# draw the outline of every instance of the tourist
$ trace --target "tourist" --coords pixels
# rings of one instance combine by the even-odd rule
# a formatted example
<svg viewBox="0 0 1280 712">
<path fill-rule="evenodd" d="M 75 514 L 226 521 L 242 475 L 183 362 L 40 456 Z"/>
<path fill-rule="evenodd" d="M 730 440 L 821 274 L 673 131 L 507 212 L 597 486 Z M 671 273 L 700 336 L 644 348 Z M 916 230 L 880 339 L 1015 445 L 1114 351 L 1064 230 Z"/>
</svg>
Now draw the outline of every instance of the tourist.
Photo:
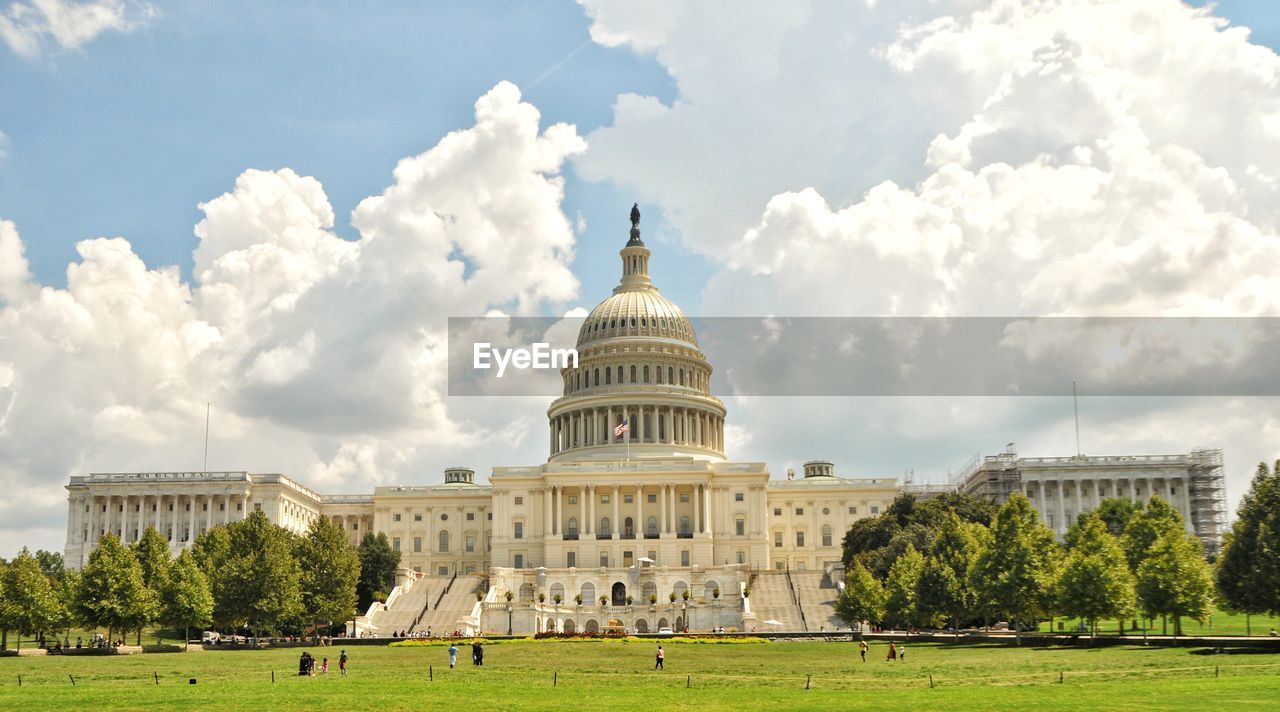
<svg viewBox="0 0 1280 712">
<path fill-rule="evenodd" d="M 906 649 L 905 641 L 903 644 L 898 647 L 898 657 L 899 661 L 905 661 Z"/>
<path fill-rule="evenodd" d="M 897 648 L 895 643 L 891 642 L 888 649 L 886 660 L 896 660 L 897 656 Z"/>
<path fill-rule="evenodd" d="M 324 657 L 322 661 L 321 668 L 321 675 L 327 675 L 328 670 L 328 666 L 327 657 Z"/>
<path fill-rule="evenodd" d="M 1276 628 L 1272 627 L 1269 632 L 1269 636 L 1272 637 L 1276 637 L 1280 636 L 1280 633 L 1277 632 Z M 79 645 L 76 646 L 79 647 Z"/>
<path fill-rule="evenodd" d="M 456 644 L 451 642 L 451 643 L 448 649 L 449 659 L 449 664 L 450 670 L 454 668 L 456 664 L 456 659 L 458 651 Z"/>
<path fill-rule="evenodd" d="M 664 664 L 665 654 L 662 646 L 659 644 L 656 654 L 656 658 L 655 669 L 665 669 Z"/>
<path fill-rule="evenodd" d="M 478 666 L 480 663 L 480 646 L 479 641 L 473 641 L 472 646 L 472 650 L 473 666 Z"/>
<path fill-rule="evenodd" d="M 484 666 L 484 651 L 482 642 L 476 642 L 477 650 L 477 660 L 476 664 L 479 666 Z"/>
<path fill-rule="evenodd" d="M 345 650 L 341 650 L 339 661 L 340 673 L 343 677 L 347 674 L 348 656 Z"/>
<path fill-rule="evenodd" d="M 867 654 L 869 647 L 865 640 L 859 640 L 859 650 L 862 662 L 865 663 Z"/>
</svg>

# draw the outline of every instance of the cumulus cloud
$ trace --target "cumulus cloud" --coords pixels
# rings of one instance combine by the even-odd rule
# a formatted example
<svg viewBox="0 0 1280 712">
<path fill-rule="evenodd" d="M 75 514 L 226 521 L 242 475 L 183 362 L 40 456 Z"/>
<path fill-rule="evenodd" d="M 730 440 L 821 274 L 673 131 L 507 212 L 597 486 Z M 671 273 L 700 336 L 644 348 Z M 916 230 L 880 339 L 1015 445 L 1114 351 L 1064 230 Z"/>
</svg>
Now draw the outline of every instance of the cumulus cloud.
<svg viewBox="0 0 1280 712">
<path fill-rule="evenodd" d="M 30 0 L 30 2 L 13 2 L 0 15 L 0 37 L 16 53 L 27 58 L 35 58 L 41 55 L 46 45 L 51 43 L 63 49 L 77 49 L 107 30 L 126 33 L 145 26 L 155 18 L 158 12 L 151 4 L 137 0 L 91 0 L 84 2 L 75 2 L 68 0 Z"/>
<path fill-rule="evenodd" d="M 213 404 L 209 468 L 283 472 L 325 492 L 362 492 L 381 482 L 433 481 L 446 463 L 467 460 L 499 440 L 514 462 L 544 457 L 545 439 L 526 437 L 543 419 L 544 402 L 495 410 L 446 399 L 446 317 L 499 309 L 535 313 L 577 297 L 577 282 L 568 268 L 574 245 L 572 222 L 562 211 L 562 162 L 586 145 L 569 124 L 540 128 L 540 113 L 509 83 L 500 83 L 476 102 L 475 125 L 453 132 L 422 154 L 401 160 L 387 189 L 359 204 L 352 218 L 360 238 L 347 242 L 333 232 L 335 216 L 320 181 L 285 169 L 244 171 L 230 191 L 202 204 L 192 283 L 184 282 L 176 268 L 148 268 L 125 238 L 96 238 L 78 243 L 79 261 L 69 266 L 65 290 L 34 283 L 15 225 L 0 220 L 0 484 L 10 495 L 0 505 L 0 548 L 11 550 L 24 543 L 60 549 L 66 476 L 91 471 L 199 469 L 206 402 Z"/>
<path fill-rule="evenodd" d="M 658 204 L 687 245 L 720 265 L 703 295 L 703 313 L 894 316 L 1275 316 L 1280 310 L 1280 203 L 1274 166 L 1280 163 L 1280 60 L 1270 49 L 1249 43 L 1248 30 L 1173 0 L 1013 2 L 792 3 L 781 9 L 716 7 L 670 2 L 649 13 L 629 13 L 612 0 L 584 0 L 598 42 L 652 55 L 675 79 L 679 95 L 667 105 L 652 97 L 619 96 L 612 124 L 589 135 L 593 149 L 576 162 L 585 176 L 626 186 Z M 1250 344 L 1157 334 L 1126 363 L 1080 363 L 1082 369 L 1155 369 L 1169 349 L 1200 349 L 1188 361 L 1244 360 Z M 1142 410 L 1114 407 L 1112 424 L 1129 417 L 1160 424 L 1163 451 L 1205 444 L 1188 407 L 1146 399 Z M 806 405 L 806 422 L 877 422 L 888 428 L 913 408 L 893 402 L 845 401 Z M 1104 355 L 1117 334 L 1085 338 L 1025 331 L 1007 335 L 1029 353 L 1071 359 L 1089 346 Z M 1214 428 L 1215 442 L 1243 461 L 1274 456 L 1245 426 Z M 736 415 L 749 431 L 784 432 L 793 410 L 747 402 Z M 908 443 L 922 423 L 905 417 L 887 442 Z M 1043 444 L 1015 418 L 988 419 L 987 435 L 1007 426 Z M 935 426 L 967 431 L 959 411 Z M 1106 444 L 1124 451 L 1151 446 L 1151 439 Z"/>
</svg>

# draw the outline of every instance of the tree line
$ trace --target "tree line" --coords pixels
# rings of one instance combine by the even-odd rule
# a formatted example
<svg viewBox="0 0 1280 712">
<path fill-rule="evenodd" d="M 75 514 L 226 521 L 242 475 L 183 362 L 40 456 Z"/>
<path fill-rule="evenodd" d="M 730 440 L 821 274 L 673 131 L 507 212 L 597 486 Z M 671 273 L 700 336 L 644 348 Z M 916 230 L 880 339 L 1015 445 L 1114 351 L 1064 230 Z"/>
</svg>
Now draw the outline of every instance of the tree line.
<svg viewBox="0 0 1280 712">
<path fill-rule="evenodd" d="M 880 517 L 857 521 L 844 538 L 845 587 L 837 601 L 837 612 L 847 621 L 866 621 L 895 628 L 962 628 L 1006 621 L 1018 634 L 1056 616 L 1085 620 L 1094 636 L 1103 621 L 1115 620 L 1123 633 L 1126 621 L 1138 615 L 1149 620 L 1173 621 L 1174 635 L 1181 634 L 1182 619 L 1206 620 L 1217 597 L 1226 602 L 1234 600 L 1214 587 L 1214 572 L 1197 537 L 1189 531 L 1179 512 L 1162 498 L 1152 497 L 1145 505 L 1115 498 L 1103 501 L 1098 509 L 1080 514 L 1059 543 L 1026 497 L 1016 492 L 1001 506 L 963 495 L 949 494 L 923 502 L 902 494 Z M 1273 494 L 1280 499 L 1280 484 Z"/>
<path fill-rule="evenodd" d="M 113 533 L 103 535 L 81 571 L 63 567 L 62 555 L 24 549 L 10 561 L 0 560 L 0 645 L 6 647 L 9 630 L 24 636 L 63 632 L 75 628 L 106 629 L 108 641 L 134 632 L 140 645 L 143 628 L 160 624 L 189 638 L 191 630 L 211 625 L 221 630 L 249 630 L 252 634 L 296 633 L 347 620 L 393 587 L 400 558 L 383 535 L 367 534 L 358 548 L 350 545 L 343 530 L 327 517 L 317 517 L 301 537 L 271 522 L 258 510 L 243 520 L 209 529 L 173 558 L 167 539 L 152 526 L 128 547 Z"/>
</svg>

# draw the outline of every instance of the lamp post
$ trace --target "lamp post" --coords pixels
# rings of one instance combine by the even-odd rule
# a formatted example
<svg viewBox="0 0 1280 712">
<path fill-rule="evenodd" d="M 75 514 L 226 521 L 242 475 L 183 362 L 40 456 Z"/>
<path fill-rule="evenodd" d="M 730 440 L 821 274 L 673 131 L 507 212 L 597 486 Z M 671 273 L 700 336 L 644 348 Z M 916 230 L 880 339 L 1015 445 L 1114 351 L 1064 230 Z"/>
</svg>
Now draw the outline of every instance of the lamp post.
<svg viewBox="0 0 1280 712">
<path fill-rule="evenodd" d="M 509 602 L 507 605 L 508 621 L 508 636 L 513 635 L 513 607 Z"/>
</svg>

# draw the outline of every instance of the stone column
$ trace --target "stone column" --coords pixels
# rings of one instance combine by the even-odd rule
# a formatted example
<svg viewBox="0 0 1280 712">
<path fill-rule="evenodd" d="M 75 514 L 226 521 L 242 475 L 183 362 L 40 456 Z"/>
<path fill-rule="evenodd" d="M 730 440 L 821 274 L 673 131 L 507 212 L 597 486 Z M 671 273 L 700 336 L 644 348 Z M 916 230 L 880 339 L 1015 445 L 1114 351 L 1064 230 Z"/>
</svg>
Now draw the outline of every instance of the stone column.
<svg viewBox="0 0 1280 712">
<path fill-rule="evenodd" d="M 581 500 L 579 508 L 583 521 L 579 531 L 584 538 L 593 533 L 594 505 L 591 486 L 579 486 L 579 496 Z"/>
<path fill-rule="evenodd" d="M 703 532 L 714 532 L 712 513 L 712 500 L 710 492 L 709 485 L 703 485 L 703 496 L 704 515 L 703 517 L 704 525 Z"/>
<path fill-rule="evenodd" d="M 1076 501 L 1076 516 L 1078 517 L 1083 510 L 1083 497 L 1081 492 L 1082 480 L 1078 478 L 1074 480 Z"/>
<path fill-rule="evenodd" d="M 187 497 L 189 509 L 188 516 L 188 527 L 186 541 L 189 544 L 195 539 L 195 524 L 196 502 L 195 495 L 189 494 Z"/>
<path fill-rule="evenodd" d="M 612 492 L 612 527 L 611 534 L 614 539 L 621 539 L 621 534 L 620 505 L 619 501 L 620 497 L 620 485 L 614 484 Z"/>
<path fill-rule="evenodd" d="M 636 483 L 636 500 L 637 522 L 636 528 L 638 529 L 637 539 L 643 540 L 646 532 L 644 513 L 644 493 L 642 484 Z"/>
<path fill-rule="evenodd" d="M 692 500 L 694 515 L 693 532 L 700 534 L 703 530 L 702 526 L 703 522 L 701 507 L 702 493 L 702 486 L 698 484 L 693 485 Z"/>
<path fill-rule="evenodd" d="M 135 534 L 135 540 L 140 540 L 144 530 L 145 514 L 146 510 L 145 510 L 147 498 L 144 494 L 143 495 L 138 496 L 138 511 L 136 520 L 137 526 Z"/>
<path fill-rule="evenodd" d="M 658 495 L 660 506 L 659 536 L 667 532 L 667 491 L 668 485 L 660 483 Z"/>
<path fill-rule="evenodd" d="M 564 513 L 564 486 L 558 486 L 556 490 L 555 514 L 554 512 L 556 530 L 560 533 L 564 533 L 565 520 Z"/>
<path fill-rule="evenodd" d="M 1065 492 L 1063 487 L 1064 481 L 1060 478 L 1057 482 L 1056 513 L 1056 528 L 1061 532 L 1065 532 L 1066 528 L 1065 521 Z"/>
<path fill-rule="evenodd" d="M 1048 509 L 1044 488 L 1045 482 L 1042 478 L 1037 481 L 1037 497 L 1039 501 L 1039 512 L 1042 517 L 1047 519 Z"/>
<path fill-rule="evenodd" d="M 552 524 L 552 505 L 553 487 L 548 486 L 543 489 L 543 515 L 544 513 L 543 526 L 544 538 L 554 534 L 554 528 Z"/>
</svg>

